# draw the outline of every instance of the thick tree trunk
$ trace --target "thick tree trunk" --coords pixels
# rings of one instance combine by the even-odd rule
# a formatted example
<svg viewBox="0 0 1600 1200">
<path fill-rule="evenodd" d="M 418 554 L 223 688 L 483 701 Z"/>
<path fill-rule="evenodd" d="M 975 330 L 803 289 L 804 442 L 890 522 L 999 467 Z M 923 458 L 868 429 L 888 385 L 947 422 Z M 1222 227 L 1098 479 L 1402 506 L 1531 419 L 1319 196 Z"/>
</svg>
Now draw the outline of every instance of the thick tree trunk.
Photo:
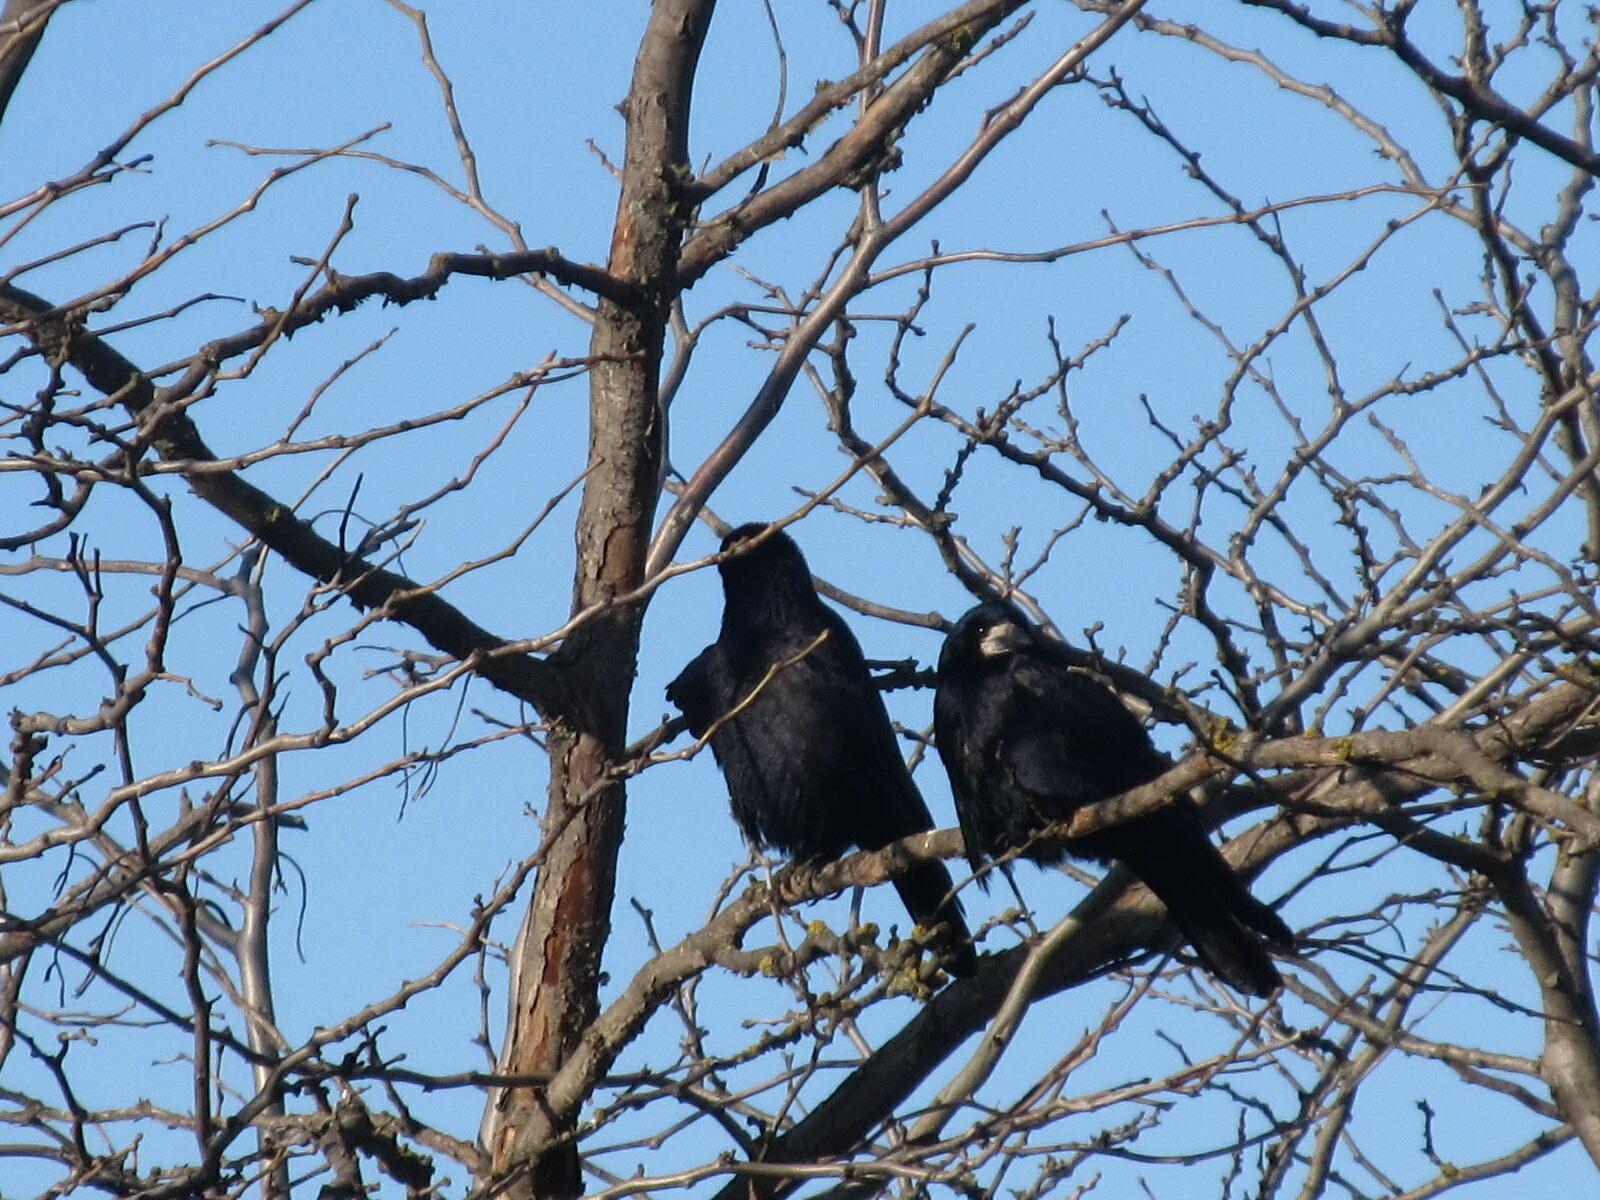
<svg viewBox="0 0 1600 1200">
<path fill-rule="evenodd" d="M 614 277 L 640 286 L 648 299 L 633 308 L 602 301 L 592 339 L 589 469 L 577 526 L 578 559 L 573 598 L 575 612 L 627 592 L 640 581 L 654 513 L 663 448 L 657 389 L 667 310 L 672 296 L 686 210 L 679 193 L 688 176 L 687 133 L 692 80 L 715 0 L 657 0 L 644 36 L 624 111 L 628 127 L 624 173 L 608 266 Z M 571 637 L 559 655 L 595 706 L 595 726 L 581 733 L 557 727 L 549 739 L 552 769 L 545 828 L 554 833 L 517 946 L 507 1038 L 501 1064 L 508 1073 L 548 1073 L 561 1064 L 596 1013 L 598 983 L 615 887 L 615 863 L 623 831 L 624 789 L 608 777 L 624 744 L 628 695 L 634 674 L 642 607 L 636 605 L 602 614 Z M 484 1129 L 497 1179 L 515 1174 L 510 1196 L 568 1196 L 582 1190 L 569 1128 L 556 1127 L 535 1088 L 515 1088 L 492 1095 Z"/>
<path fill-rule="evenodd" d="M 7 110 L 14 91 L 21 79 L 44 32 L 46 25 L 58 6 L 58 0 L 7 0 L 0 14 L 0 117 Z"/>
<path fill-rule="evenodd" d="M 1600 889 L 1600 852 L 1566 842 L 1557 851 L 1557 862 L 1543 904 L 1521 876 L 1499 887 L 1511 929 L 1540 986 L 1544 1012 L 1545 1044 L 1540 1059 L 1541 1073 L 1559 1108 L 1596 1165 L 1600 1165 L 1600 1030 L 1586 949 L 1596 891 Z"/>
</svg>

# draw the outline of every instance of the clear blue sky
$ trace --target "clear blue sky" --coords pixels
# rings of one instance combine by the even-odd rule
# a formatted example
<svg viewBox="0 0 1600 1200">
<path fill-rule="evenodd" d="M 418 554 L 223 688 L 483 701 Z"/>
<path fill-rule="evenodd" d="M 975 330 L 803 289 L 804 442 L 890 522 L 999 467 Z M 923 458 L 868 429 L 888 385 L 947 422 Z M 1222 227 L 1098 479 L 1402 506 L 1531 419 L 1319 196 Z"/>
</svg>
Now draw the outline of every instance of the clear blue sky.
<svg viewBox="0 0 1600 1200">
<path fill-rule="evenodd" d="M 315 806 L 283 843 L 294 864 L 276 921 L 279 1023 L 300 1038 L 430 968 L 499 874 L 537 841 L 545 766 L 535 746 L 511 739 L 446 762 L 422 792 L 383 782 Z M 462 177 L 411 23 L 379 1 L 312 4 L 134 141 L 141 168 L 54 206 L 5 244 L 8 267 L 135 221 L 161 222 L 168 242 L 234 208 L 279 160 L 208 142 L 322 148 L 391 124 L 363 147 Z M 1160 278 L 1115 247 L 1046 267 L 959 266 L 945 270 L 901 364 L 903 382 L 923 387 L 964 325 L 977 324 L 939 398 L 969 415 L 1049 371 L 1048 317 L 1071 354 L 1131 315 L 1126 331 L 1071 382 L 1083 438 L 1112 475 L 1137 491 L 1168 452 L 1138 398 L 1180 432 L 1211 412 L 1233 363 Z M 647 4 L 437 4 L 429 19 L 493 204 L 520 223 L 530 245 L 604 262 L 615 184 L 585 139 L 619 160 L 622 99 Z M 195 414 L 219 454 L 269 443 L 338 364 L 396 332 L 329 389 L 301 436 L 355 431 L 462 402 L 553 353 L 582 355 L 586 327 L 523 284 L 459 280 L 432 302 L 398 311 L 372 305 L 301 332 Z M 124 354 L 152 367 L 255 320 L 249 305 L 284 306 L 358 194 L 356 225 L 333 259 L 340 272 L 419 273 L 433 251 L 506 248 L 499 232 L 423 179 L 368 162 L 328 161 L 273 186 L 256 207 L 135 288 L 114 317 L 153 314 L 207 291 L 224 296 L 114 339 Z M 1045 249 L 1124 229 L 1220 212 L 1176 160 L 1082 85 L 1062 90 L 883 266 L 943 248 Z M 8 196 L 71 173 L 193 70 L 274 15 L 270 4 L 76 2 L 58 14 L 0 129 Z M 1096 76 L 1118 69 L 1247 205 L 1344 190 L 1397 178 L 1348 124 L 1180 41 L 1123 36 L 1091 63 Z M 717 883 L 744 855 L 710 757 L 651 771 L 632 787 L 609 966 L 613 993 L 647 954 L 631 899 L 652 910 L 662 937 L 675 938 L 702 922 Z M 1451 358 L 1431 289 L 1470 303 L 1480 262 L 1468 231 L 1437 217 L 1400 233 L 1320 312 L 1350 394 Z M 495 550 L 583 468 L 585 391 L 582 379 L 545 387 L 470 488 L 435 506 L 401 566 L 423 579 Z M 1176 581 L 1170 561 L 1139 534 L 1089 520 L 1064 539 L 1032 588 L 1069 638 L 1098 623 L 1098 645 L 1163 678 L 1211 651 L 1189 627 L 1151 664 Z M 1452 158 L 1436 112 L 1417 86 L 1227 4 L 1168 5 L 1163 15 L 1199 20 L 1369 107 L 1441 182 Z M 1413 1063 L 1369 1084 L 1354 1129 L 1402 1186 L 1428 1177 L 1415 1099 L 1438 1094 L 1440 1154 L 1467 1163 L 1528 1136 L 1532 1128 Z M 919 533 L 819 513 L 794 531 L 818 574 L 852 591 L 906 609 L 957 615 L 969 600 Z M 152 696 L 134 722 L 141 773 L 218 753 L 232 720 L 237 604 L 195 610 L 169 668 L 228 704 L 215 714 L 171 686 Z M 889 187 L 891 206 L 933 178 L 994 107 L 1090 23 L 1064 5 L 1044 5 L 1027 35 L 917 118 Z M 771 38 L 760 5 L 724 3 L 706 48 L 691 148 L 696 163 L 716 159 L 765 129 L 776 101 Z M 362 471 L 359 512 L 379 518 L 461 472 L 510 414 L 515 396 L 494 400 L 465 421 L 371 447 L 320 485 L 302 511 L 338 513 Z M 1289 288 L 1246 232 L 1216 229 L 1162 238 L 1146 246 L 1239 346 L 1251 343 L 1286 310 Z M 570 600 L 571 498 L 511 559 L 451 585 L 447 598 L 497 634 L 530 637 L 560 625 Z M 730 521 L 780 515 L 843 469 L 816 397 L 802 380 L 778 420 L 712 502 Z M 488 732 L 476 709 L 517 721 L 506 697 L 478 684 L 421 702 L 353 747 L 285 758 L 283 795 L 325 788 L 405 749 Z M 671 457 L 686 472 L 718 441 L 770 364 L 747 327 L 726 321 L 702 345 L 673 412 Z M 1484 431 L 1481 393 L 1465 383 L 1382 411 L 1440 480 L 1469 493 L 1498 471 L 1508 447 Z M 992 563 L 1014 525 L 1027 562 L 1077 513 L 1056 490 L 983 459 L 959 494 L 960 532 Z M 649 610 L 631 725 L 643 735 L 666 710 L 661 688 L 716 630 L 717 581 L 705 571 L 664 587 Z M 476 988 L 466 971 L 387 1021 L 386 1043 L 418 1071 L 478 1068 Z M 1282 226 L 1313 282 L 1339 273 L 1417 199 L 1380 196 L 1287 213 Z M 799 293 L 814 277 L 855 203 L 843 190 L 756 238 L 737 261 L 753 275 Z M 1172 1005 L 1145 1004 L 1072 1089 L 1172 1066 L 1165 1030 L 1210 1054 L 1226 1033 Z M 1042 1003 L 989 1095 L 1009 1099 L 1100 1014 L 1116 988 L 1106 983 Z M 788 55 L 790 111 L 821 80 L 847 72 L 851 48 L 823 5 L 776 0 Z M 185 1105 L 189 1073 L 167 1044 L 131 1029 L 104 1037 L 105 1096 L 122 1095 L 120 1073 L 146 1073 L 156 1096 Z M 702 990 L 703 1019 L 724 1047 L 792 999 L 779 985 L 711 974 Z M 21 285 L 60 299 L 132 268 L 152 235 L 143 230 L 21 277 Z M 1287 908 L 1291 923 L 1309 926 L 1410 886 L 1404 855 L 1367 874 L 1306 891 Z M 856 416 L 864 436 L 881 437 L 904 417 L 881 383 L 886 326 L 858 320 Z M 1304 336 L 1289 336 L 1262 363 L 1313 429 L 1327 417 L 1327 381 Z M 138 914 L 122 919 L 113 953 L 149 986 L 181 1002 L 181 984 L 169 946 Z M 349 617 L 341 605 L 310 622 L 288 649 L 286 727 L 313 727 L 322 704 L 302 660 Z M 388 688 L 362 677 L 415 640 L 379 626 L 336 659 L 342 701 L 353 715 Z M 110 558 L 156 554 L 154 524 L 106 496 L 77 527 Z M 896 448 L 895 467 L 926 497 L 936 492 L 958 444 L 947 430 L 921 429 Z M 240 536 L 168 479 L 192 564 L 221 561 Z M 1291 440 L 1260 389 L 1241 391 L 1235 442 L 1275 464 Z M 1591 1169 L 1571 1147 L 1516 1179 L 1462 1192 L 1475 1200 L 1540 1194 Z M 937 635 L 888 622 L 854 621 L 870 657 L 933 660 Z M 1296 496 L 1288 508 L 1342 587 L 1351 576 L 1328 508 Z M 263 464 L 249 478 L 281 498 L 297 497 L 332 460 L 319 454 Z M 7 708 L 93 707 L 101 687 L 89 666 L 73 675 L 73 700 L 27 682 L 7 691 Z M 1560 171 L 1529 154 L 1508 210 L 1534 227 Z M 7 873 L 8 907 L 30 913 L 47 904 L 61 860 Z M 1204 1145 L 1226 1113 L 1206 1102 L 1164 1128 L 1151 1152 Z M 407 1095 L 425 1118 L 472 1137 L 479 1095 Z M 687 297 L 690 321 L 759 290 L 724 266 Z M 1021 882 L 1045 920 L 1065 910 L 1078 885 L 1026 871 Z M 1468 1036 L 1483 1008 L 1443 998 L 1424 1018 L 1435 1036 Z M 281 565 L 268 572 L 273 628 L 293 620 L 306 589 Z M 9 669 L 56 635 L 0 611 Z M 669 1059 L 679 1031 L 661 1017 L 618 1069 Z M 1390 452 L 1374 431 L 1361 430 L 1341 452 L 1346 468 L 1376 472 Z M 941 825 L 954 819 L 938 765 L 924 761 L 917 776 Z M 859 313 L 895 313 L 916 291 L 914 275 L 876 291 Z M 116 581 L 106 621 L 148 604 L 147 581 Z M 930 723 L 927 692 L 896 694 L 894 715 L 912 729 Z M 1287 550 L 1263 546 L 1260 559 L 1310 595 Z M 1493 1046 L 1536 1054 L 1533 1028 L 1510 1024 Z M 30 577 L 18 594 L 61 600 L 69 583 Z M 892 895 L 870 895 L 867 916 L 904 925 Z M 21 476 L 0 474 L 0 504 L 32 499 Z M 1299 875 L 1287 865 L 1256 885 L 1270 899 Z M 35 1066 L 13 1053 L 7 1086 L 36 1082 Z M 1002 891 L 969 901 L 980 920 L 1010 899 Z M 880 1037 L 910 1011 L 908 1002 L 867 1024 Z M 895 6 L 890 36 L 931 6 Z M 877 489 L 857 479 L 843 496 L 870 508 Z M 1107 1195 L 1132 1195 L 1139 1167 L 1129 1166 Z M 848 897 L 806 913 L 838 924 Z M 241 843 L 218 858 L 241 873 L 249 857 Z M 1364 969 L 1326 957 L 1348 986 Z M 1156 1169 L 1155 1195 L 1187 1194 Z M 1310 1011 L 1288 1001 L 1289 1020 L 1313 1024 Z M 1465 961 L 1491 962 L 1487 936 Z M 697 530 L 683 556 L 713 547 Z"/>
</svg>

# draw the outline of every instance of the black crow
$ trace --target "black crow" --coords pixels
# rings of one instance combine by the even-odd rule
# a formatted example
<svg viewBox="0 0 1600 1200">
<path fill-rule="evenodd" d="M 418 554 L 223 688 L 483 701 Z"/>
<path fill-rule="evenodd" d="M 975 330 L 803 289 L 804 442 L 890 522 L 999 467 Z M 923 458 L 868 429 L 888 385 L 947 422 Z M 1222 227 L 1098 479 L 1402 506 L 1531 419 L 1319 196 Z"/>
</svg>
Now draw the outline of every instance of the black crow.
<svg viewBox="0 0 1600 1200">
<path fill-rule="evenodd" d="M 975 870 L 985 861 L 1014 851 L 1043 864 L 1059 863 L 1069 852 L 1101 861 L 1120 859 L 1155 893 L 1198 956 L 1214 973 L 1242 992 L 1267 997 L 1283 982 L 1262 941 L 1290 950 L 1295 937 L 1276 913 L 1251 895 L 1211 842 L 1197 808 L 1184 796 L 1157 811 L 1059 845 L 1034 847 L 1034 837 L 1044 825 L 1069 818 L 1077 809 L 1151 781 L 1171 767 L 1169 759 L 1154 747 L 1144 727 L 1109 688 L 1055 656 L 1012 603 L 990 602 L 966 612 L 949 635 L 940 654 L 935 710 L 935 743 L 949 775 L 969 858 Z"/>
<path fill-rule="evenodd" d="M 757 846 L 772 846 L 800 861 L 834 860 L 853 846 L 871 850 L 935 826 L 904 762 L 885 707 L 871 680 L 860 646 L 844 621 L 818 598 L 800 548 L 786 535 L 755 522 L 733 530 L 721 544 L 725 552 L 766 534 L 765 538 L 719 563 L 725 601 L 719 638 L 692 661 L 667 688 L 667 697 L 680 708 L 697 738 L 706 735 L 727 783 L 733 815 L 745 837 Z M 975 968 L 975 955 L 946 866 L 933 860 L 917 864 L 893 882 L 912 918 L 926 929 L 947 926 L 951 973 L 966 976 Z"/>
</svg>

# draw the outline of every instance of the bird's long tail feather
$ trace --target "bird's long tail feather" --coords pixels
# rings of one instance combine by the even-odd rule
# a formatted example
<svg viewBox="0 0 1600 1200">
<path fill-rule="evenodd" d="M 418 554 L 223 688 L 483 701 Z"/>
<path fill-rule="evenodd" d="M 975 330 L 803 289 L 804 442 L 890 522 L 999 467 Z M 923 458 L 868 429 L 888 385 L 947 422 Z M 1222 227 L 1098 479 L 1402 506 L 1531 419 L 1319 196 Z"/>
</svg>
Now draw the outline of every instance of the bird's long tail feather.
<svg viewBox="0 0 1600 1200">
<path fill-rule="evenodd" d="M 1287 950 L 1294 946 L 1294 935 L 1276 912 L 1253 896 L 1203 834 L 1199 842 L 1189 846 L 1179 861 L 1141 862 L 1139 853 L 1124 856 L 1128 864 L 1163 902 L 1176 925 L 1191 947 L 1210 970 L 1237 990 L 1259 997 L 1269 997 L 1282 983 L 1282 978 L 1265 945 Z"/>
<path fill-rule="evenodd" d="M 945 969 L 958 978 L 966 978 L 976 970 L 976 955 L 968 928 L 963 918 L 961 907 L 954 894 L 951 876 L 943 864 L 938 862 L 921 862 L 893 881 L 896 889 L 910 915 L 917 924 L 930 930 L 943 924 L 946 934 L 941 943 L 947 955 Z"/>
<path fill-rule="evenodd" d="M 1168 905 L 1169 912 L 1185 938 L 1197 954 L 1214 973 L 1237 990 L 1258 997 L 1268 997 L 1282 985 L 1282 977 L 1259 938 L 1240 922 L 1234 913 L 1212 895 L 1213 908 L 1203 910 L 1192 896 Z"/>
</svg>

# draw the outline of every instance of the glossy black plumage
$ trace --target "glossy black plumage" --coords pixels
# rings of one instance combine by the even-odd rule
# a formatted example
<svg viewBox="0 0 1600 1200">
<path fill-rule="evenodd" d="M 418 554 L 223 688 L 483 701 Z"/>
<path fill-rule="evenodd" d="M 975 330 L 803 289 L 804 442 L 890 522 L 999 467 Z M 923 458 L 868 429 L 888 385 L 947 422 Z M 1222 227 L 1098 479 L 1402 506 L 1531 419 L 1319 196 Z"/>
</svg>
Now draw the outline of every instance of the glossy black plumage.
<svg viewBox="0 0 1600 1200">
<path fill-rule="evenodd" d="M 905 766 L 886 710 L 857 642 L 844 621 L 818 598 L 802 553 L 790 538 L 778 531 L 719 565 L 726 600 L 719 638 L 686 666 L 666 690 L 697 737 L 711 731 L 710 744 L 729 789 L 733 816 L 747 839 L 805 862 L 833 859 L 855 846 L 874 850 L 902 837 L 934 828 L 931 817 Z M 961 976 L 974 969 L 975 956 L 949 874 L 942 862 L 919 863 L 894 883 L 914 921 L 930 929 L 942 922 L 950 929 L 948 969 Z M 765 532 L 764 524 L 736 528 L 723 542 L 724 551 Z"/>
<path fill-rule="evenodd" d="M 1241 991 L 1266 997 L 1282 983 L 1263 942 L 1291 949 L 1294 935 L 1274 911 L 1253 897 L 1212 844 L 1197 809 L 1187 798 L 1063 845 L 1032 849 L 1032 837 L 1046 824 L 1068 818 L 1077 809 L 1151 781 L 1172 766 L 1137 719 L 1107 687 L 1054 655 L 1013 605 L 992 601 L 965 613 L 947 639 L 940 656 L 935 711 L 935 742 L 949 775 L 969 857 L 975 869 L 986 860 L 1014 851 L 1041 863 L 1056 863 L 1070 854 L 1122 861 L 1161 899 L 1189 944 L 1214 973 Z"/>
</svg>

